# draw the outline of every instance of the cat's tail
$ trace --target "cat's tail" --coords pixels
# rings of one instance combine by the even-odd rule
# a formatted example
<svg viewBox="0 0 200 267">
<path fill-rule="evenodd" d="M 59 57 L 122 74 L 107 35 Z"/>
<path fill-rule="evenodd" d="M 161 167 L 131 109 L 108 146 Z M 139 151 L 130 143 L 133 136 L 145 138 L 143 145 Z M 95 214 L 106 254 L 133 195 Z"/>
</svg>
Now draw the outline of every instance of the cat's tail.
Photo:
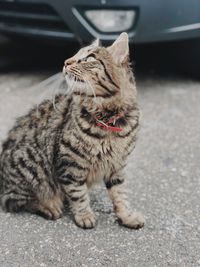
<svg viewBox="0 0 200 267">
<path fill-rule="evenodd" d="M 7 212 L 18 212 L 24 210 L 28 204 L 30 200 L 29 198 L 15 192 L 15 190 L 7 192 L 3 192 L 1 195 L 0 193 L 0 202 L 3 210 Z"/>
</svg>

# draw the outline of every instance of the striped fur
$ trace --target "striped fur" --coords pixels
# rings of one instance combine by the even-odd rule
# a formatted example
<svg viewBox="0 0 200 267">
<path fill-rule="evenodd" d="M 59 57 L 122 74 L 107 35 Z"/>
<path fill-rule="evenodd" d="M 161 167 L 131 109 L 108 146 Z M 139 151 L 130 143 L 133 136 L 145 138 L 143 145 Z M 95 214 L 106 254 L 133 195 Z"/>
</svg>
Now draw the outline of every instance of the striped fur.
<svg viewBox="0 0 200 267">
<path fill-rule="evenodd" d="M 144 218 L 139 214 L 133 213 L 129 207 L 124 187 L 124 178 L 122 173 L 128 156 L 134 148 L 139 122 L 139 111 L 136 99 L 136 89 L 134 80 L 125 52 L 123 61 L 117 63 L 116 49 L 119 49 L 120 61 L 122 57 L 121 49 L 115 47 L 117 41 L 109 48 L 100 47 L 96 44 L 82 49 L 73 57 L 66 61 L 63 71 L 69 84 L 73 86 L 71 95 L 58 95 L 55 100 L 57 110 L 49 99 L 41 103 L 38 108 L 34 108 L 26 115 L 18 119 L 13 129 L 10 130 L 7 140 L 4 142 L 0 160 L 0 198 L 3 209 L 10 212 L 17 212 L 23 210 L 41 214 L 50 219 L 56 219 L 62 216 L 63 210 L 63 203 L 67 198 L 73 213 L 76 224 L 83 228 L 91 228 L 95 226 L 96 218 L 91 208 L 88 192 L 91 185 L 104 180 L 114 207 L 115 212 L 121 223 L 131 228 L 138 228 L 144 225 Z M 111 132 L 97 126 L 95 118 L 100 118 L 103 122 L 124 111 L 124 117 L 116 120 L 116 126 L 124 128 L 122 132 Z M 127 40 L 127 36 L 123 34 L 122 39 Z M 112 51 L 116 52 L 114 61 Z"/>
</svg>

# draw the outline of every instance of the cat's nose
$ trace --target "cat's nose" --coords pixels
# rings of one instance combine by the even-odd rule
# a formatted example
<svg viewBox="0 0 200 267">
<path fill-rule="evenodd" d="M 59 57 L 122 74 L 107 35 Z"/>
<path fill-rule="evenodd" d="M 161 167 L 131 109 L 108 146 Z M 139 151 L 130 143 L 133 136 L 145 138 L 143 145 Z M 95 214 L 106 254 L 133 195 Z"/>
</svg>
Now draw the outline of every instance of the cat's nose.
<svg viewBox="0 0 200 267">
<path fill-rule="evenodd" d="M 70 59 L 65 60 L 64 64 L 65 66 L 66 67 L 70 65 L 71 65 L 76 62 L 75 59 L 70 58 Z"/>
</svg>

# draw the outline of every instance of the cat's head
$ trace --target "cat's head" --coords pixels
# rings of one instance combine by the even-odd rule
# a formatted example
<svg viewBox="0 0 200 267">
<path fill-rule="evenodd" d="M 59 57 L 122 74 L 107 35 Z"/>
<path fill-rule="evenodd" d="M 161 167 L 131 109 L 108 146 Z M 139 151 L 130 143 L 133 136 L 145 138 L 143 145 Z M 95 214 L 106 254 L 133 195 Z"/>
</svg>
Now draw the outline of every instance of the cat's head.
<svg viewBox="0 0 200 267">
<path fill-rule="evenodd" d="M 120 91 L 120 88 L 124 81 L 124 79 L 128 79 L 128 75 L 130 71 L 128 67 L 129 65 L 129 53 L 128 36 L 125 32 L 120 35 L 112 45 L 106 48 L 99 45 L 99 40 L 86 47 L 80 49 L 77 54 L 70 58 L 65 61 L 63 69 L 63 72 L 66 78 L 68 84 L 76 93 L 85 94 L 92 96 L 94 95 L 99 96 L 111 96 L 115 94 Z"/>
</svg>

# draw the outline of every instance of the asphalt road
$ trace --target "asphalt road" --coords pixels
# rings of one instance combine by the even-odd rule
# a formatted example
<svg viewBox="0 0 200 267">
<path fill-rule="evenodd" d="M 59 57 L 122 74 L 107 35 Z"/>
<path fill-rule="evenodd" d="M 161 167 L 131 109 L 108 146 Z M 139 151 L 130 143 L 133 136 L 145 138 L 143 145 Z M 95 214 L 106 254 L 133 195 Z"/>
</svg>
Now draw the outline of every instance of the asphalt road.
<svg viewBox="0 0 200 267">
<path fill-rule="evenodd" d="M 145 228 L 135 231 L 119 226 L 115 218 L 105 189 L 101 186 L 95 188 L 91 195 L 91 204 L 98 218 L 98 226 L 92 230 L 82 230 L 75 225 L 68 211 L 63 218 L 56 221 L 48 221 L 35 215 L 25 214 L 7 214 L 0 210 L 0 267 L 59 267 L 98 266 L 121 267 L 200 267 L 200 159 L 200 107 L 199 103 L 200 95 L 200 83 L 190 78 L 167 72 L 156 74 L 149 72 L 138 71 L 137 78 L 139 101 L 142 112 L 142 124 L 137 145 L 128 165 L 126 174 L 130 189 L 129 196 L 133 209 L 140 211 L 145 215 L 146 223 Z M 15 117 L 33 100 L 33 90 L 31 86 L 52 74 L 56 69 L 51 70 L 32 68 L 20 70 L 17 64 L 15 67 L 0 73 L 0 140 L 4 138 Z"/>
</svg>

